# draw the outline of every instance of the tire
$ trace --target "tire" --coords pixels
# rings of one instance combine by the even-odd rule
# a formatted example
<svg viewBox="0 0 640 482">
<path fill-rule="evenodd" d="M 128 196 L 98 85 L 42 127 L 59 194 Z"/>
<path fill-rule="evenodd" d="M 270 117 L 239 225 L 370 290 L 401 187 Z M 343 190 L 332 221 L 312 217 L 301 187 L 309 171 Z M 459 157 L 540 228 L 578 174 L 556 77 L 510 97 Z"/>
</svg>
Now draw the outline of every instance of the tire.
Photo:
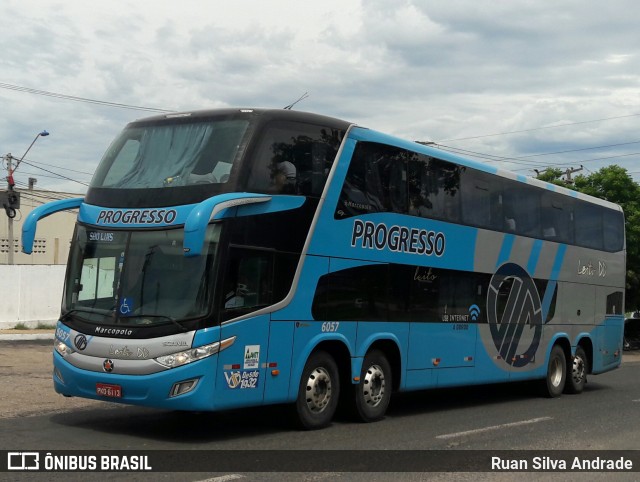
<svg viewBox="0 0 640 482">
<path fill-rule="evenodd" d="M 364 360 L 361 372 L 360 383 L 353 386 L 354 392 L 354 397 L 355 415 L 360 421 L 367 422 L 372 422 L 383 418 L 389 405 L 392 389 L 392 374 L 390 365 L 385 355 L 376 349 L 367 354 Z"/>
<path fill-rule="evenodd" d="M 563 392 L 566 383 L 567 367 L 565 354 L 562 348 L 558 345 L 554 345 L 551 351 L 549 358 L 546 377 L 542 382 L 542 392 L 544 396 L 551 398 L 559 397 Z"/>
<path fill-rule="evenodd" d="M 586 353 L 581 346 L 577 346 L 575 354 L 568 363 L 567 370 L 568 375 L 564 391 L 565 393 L 574 394 L 578 394 L 583 391 L 586 383 L 589 363 Z"/>
<path fill-rule="evenodd" d="M 323 351 L 318 351 L 311 354 L 305 365 L 300 382 L 295 408 L 296 421 L 299 427 L 306 430 L 313 430 L 326 427 L 331 423 L 338 404 L 340 389 L 339 374 L 337 366 L 332 356 Z"/>
</svg>

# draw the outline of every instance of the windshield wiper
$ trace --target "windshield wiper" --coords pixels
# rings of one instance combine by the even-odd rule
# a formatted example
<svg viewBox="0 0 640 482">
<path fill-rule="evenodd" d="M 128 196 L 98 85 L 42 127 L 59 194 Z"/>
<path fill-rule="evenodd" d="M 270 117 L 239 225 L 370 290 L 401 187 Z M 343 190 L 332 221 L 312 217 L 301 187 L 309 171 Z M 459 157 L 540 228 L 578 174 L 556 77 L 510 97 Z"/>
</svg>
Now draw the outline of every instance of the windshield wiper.
<svg viewBox="0 0 640 482">
<path fill-rule="evenodd" d="M 121 321 L 125 320 L 138 319 L 151 318 L 162 319 L 166 320 L 170 322 L 176 326 L 179 327 L 182 332 L 186 332 L 188 331 L 183 325 L 173 318 L 167 316 L 161 315 L 142 314 L 138 315 L 133 315 L 124 317 L 120 317 Z"/>
<path fill-rule="evenodd" d="M 60 316 L 60 321 L 68 321 L 73 314 L 80 313 L 86 313 L 92 315 L 99 315 L 105 317 L 110 317 L 113 315 L 109 312 L 95 311 L 96 310 L 88 309 L 75 308 L 67 311 Z"/>
</svg>

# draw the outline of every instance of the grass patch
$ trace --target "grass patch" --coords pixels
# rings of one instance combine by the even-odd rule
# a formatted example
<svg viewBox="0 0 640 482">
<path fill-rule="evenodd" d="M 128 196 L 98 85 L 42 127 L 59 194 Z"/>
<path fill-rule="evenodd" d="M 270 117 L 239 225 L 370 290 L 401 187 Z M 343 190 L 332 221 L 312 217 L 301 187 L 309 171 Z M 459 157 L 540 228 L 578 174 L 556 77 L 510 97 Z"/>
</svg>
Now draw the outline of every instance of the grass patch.
<svg viewBox="0 0 640 482">
<path fill-rule="evenodd" d="M 33 329 L 40 330 L 48 330 L 55 329 L 55 324 L 54 324 L 39 322 L 35 328 L 29 327 L 26 323 L 22 322 L 21 322 L 16 324 L 13 328 L 13 329 L 18 330 L 29 330 Z"/>
</svg>

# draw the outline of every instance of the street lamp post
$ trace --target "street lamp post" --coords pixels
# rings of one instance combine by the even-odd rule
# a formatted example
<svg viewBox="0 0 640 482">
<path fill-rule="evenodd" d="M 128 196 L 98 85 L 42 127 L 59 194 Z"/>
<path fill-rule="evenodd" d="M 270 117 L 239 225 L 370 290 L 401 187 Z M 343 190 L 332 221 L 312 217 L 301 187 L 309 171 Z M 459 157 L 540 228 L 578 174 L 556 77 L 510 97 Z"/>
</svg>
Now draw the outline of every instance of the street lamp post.
<svg viewBox="0 0 640 482">
<path fill-rule="evenodd" d="M 17 196 L 14 191 L 15 182 L 13 175 L 27 154 L 39 137 L 44 137 L 50 134 L 44 129 L 42 132 L 38 133 L 21 158 L 18 159 L 14 168 L 12 164 L 13 157 L 10 153 L 6 155 L 8 176 L 7 177 L 8 186 L 7 197 L 7 205 L 4 206 L 8 219 L 8 265 L 14 265 L 14 242 L 13 219 L 15 217 L 16 213 L 15 207 L 11 205 L 17 200 Z"/>
</svg>

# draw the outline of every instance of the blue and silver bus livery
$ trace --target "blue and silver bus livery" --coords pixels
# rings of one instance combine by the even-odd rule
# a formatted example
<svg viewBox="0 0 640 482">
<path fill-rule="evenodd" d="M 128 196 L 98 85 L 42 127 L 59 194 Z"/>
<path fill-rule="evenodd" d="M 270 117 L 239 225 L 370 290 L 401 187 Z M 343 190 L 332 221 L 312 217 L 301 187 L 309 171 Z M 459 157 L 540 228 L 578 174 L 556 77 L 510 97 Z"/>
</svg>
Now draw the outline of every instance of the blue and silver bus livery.
<svg viewBox="0 0 640 482">
<path fill-rule="evenodd" d="M 349 404 L 360 421 L 374 421 L 384 417 L 392 392 L 535 379 L 547 396 L 582 392 L 588 375 L 606 372 L 620 366 L 623 344 L 625 268 L 624 218 L 620 206 L 441 151 L 433 147 L 406 141 L 333 118 L 286 110 L 226 109 L 157 116 L 130 123 L 108 148 L 84 198 L 53 202 L 34 210 L 24 224 L 23 249 L 30 252 L 38 219 L 63 209 L 80 208 L 71 247 L 54 353 L 54 388 L 60 394 L 152 407 L 183 410 L 215 410 L 271 404 L 289 404 L 303 429 L 328 426 L 340 401 Z"/>
</svg>

